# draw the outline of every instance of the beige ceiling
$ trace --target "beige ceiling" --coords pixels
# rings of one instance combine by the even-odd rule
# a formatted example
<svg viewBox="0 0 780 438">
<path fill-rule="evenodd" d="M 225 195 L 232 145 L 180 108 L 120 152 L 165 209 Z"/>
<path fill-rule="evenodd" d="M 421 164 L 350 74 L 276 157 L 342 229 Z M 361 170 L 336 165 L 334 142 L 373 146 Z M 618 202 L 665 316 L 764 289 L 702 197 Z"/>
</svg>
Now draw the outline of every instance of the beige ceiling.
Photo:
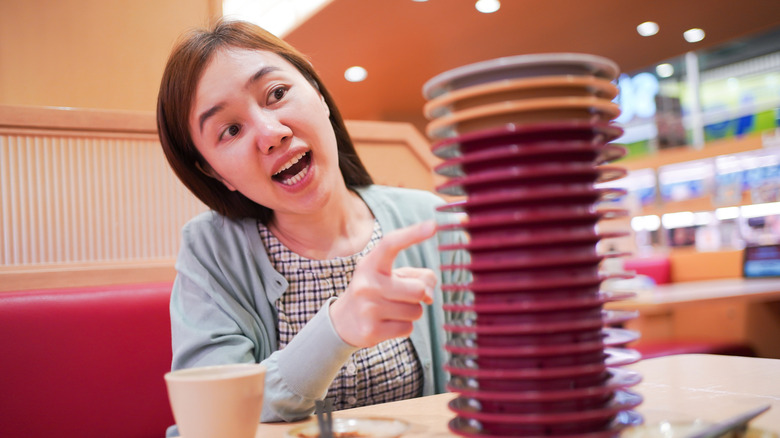
<svg viewBox="0 0 780 438">
<path fill-rule="evenodd" d="M 421 89 L 427 80 L 444 71 L 470 63 L 500 57 L 531 53 L 556 52 L 579 52 L 605 56 L 617 62 L 623 71 L 632 72 L 693 50 L 699 50 L 780 26 L 780 0 L 502 0 L 500 10 L 492 15 L 476 12 L 473 0 L 430 0 L 426 2 L 407 0 L 333 0 L 318 13 L 287 35 L 285 39 L 309 56 L 338 103 L 345 119 L 408 121 L 422 129 L 426 122 L 422 115 L 423 99 Z M 368 71 L 367 81 L 349 84 L 344 78 L 343 72 L 352 65 L 363 65 Z M 660 33 L 646 38 L 638 35 L 635 29 L 638 24 L 648 20 L 659 22 Z M 699 43 L 689 44 L 682 37 L 683 31 L 693 27 L 703 28 L 708 36 Z"/>
</svg>

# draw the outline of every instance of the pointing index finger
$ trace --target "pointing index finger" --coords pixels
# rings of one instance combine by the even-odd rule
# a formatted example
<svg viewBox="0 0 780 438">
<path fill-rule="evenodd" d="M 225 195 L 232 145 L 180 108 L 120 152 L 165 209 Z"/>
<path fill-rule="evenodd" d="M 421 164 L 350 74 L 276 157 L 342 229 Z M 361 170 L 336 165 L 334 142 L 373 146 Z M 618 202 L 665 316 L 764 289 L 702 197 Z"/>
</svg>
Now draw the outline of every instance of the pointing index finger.
<svg viewBox="0 0 780 438">
<path fill-rule="evenodd" d="M 407 227 L 393 231 L 385 235 L 374 249 L 366 257 L 369 263 L 373 264 L 380 273 L 387 275 L 392 275 L 393 263 L 398 254 L 403 250 L 415 244 L 426 240 L 434 235 L 436 231 L 436 226 L 435 221 L 430 220 Z"/>
</svg>

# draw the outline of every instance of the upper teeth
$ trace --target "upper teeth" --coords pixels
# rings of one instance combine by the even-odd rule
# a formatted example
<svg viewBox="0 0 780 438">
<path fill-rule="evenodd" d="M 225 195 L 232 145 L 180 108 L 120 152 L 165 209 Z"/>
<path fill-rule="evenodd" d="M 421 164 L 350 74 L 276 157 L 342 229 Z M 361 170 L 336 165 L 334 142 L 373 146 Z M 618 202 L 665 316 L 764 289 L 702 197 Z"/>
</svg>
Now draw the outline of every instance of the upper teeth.
<svg viewBox="0 0 780 438">
<path fill-rule="evenodd" d="M 307 154 L 304 152 L 292 158 L 279 170 L 274 174 L 277 175 L 282 172 L 288 169 L 298 162 L 302 158 Z"/>
</svg>

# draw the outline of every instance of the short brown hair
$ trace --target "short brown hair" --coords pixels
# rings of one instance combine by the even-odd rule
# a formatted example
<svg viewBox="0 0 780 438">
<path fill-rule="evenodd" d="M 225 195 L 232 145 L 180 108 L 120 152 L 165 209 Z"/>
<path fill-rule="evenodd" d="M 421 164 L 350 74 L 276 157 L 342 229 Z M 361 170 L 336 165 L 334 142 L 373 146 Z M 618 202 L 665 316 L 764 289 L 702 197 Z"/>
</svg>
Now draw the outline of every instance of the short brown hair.
<svg viewBox="0 0 780 438">
<path fill-rule="evenodd" d="M 330 110 L 330 121 L 336 136 L 340 171 L 348 188 L 353 188 L 370 185 L 373 181 L 357 154 L 354 145 L 333 99 L 309 62 L 302 54 L 290 45 L 262 28 L 247 22 L 220 20 L 210 29 L 198 29 L 185 34 L 173 50 L 164 71 L 158 96 L 157 111 L 157 121 L 158 133 L 166 158 L 177 176 L 192 193 L 213 210 L 229 218 L 237 219 L 250 217 L 258 219 L 267 224 L 273 215 L 272 210 L 253 201 L 237 191 L 231 191 L 221 183 L 201 171 L 198 167 L 207 168 L 208 164 L 196 148 L 189 132 L 189 117 L 197 85 L 204 70 L 217 51 L 228 47 L 273 52 L 290 62 L 321 94 Z"/>
</svg>

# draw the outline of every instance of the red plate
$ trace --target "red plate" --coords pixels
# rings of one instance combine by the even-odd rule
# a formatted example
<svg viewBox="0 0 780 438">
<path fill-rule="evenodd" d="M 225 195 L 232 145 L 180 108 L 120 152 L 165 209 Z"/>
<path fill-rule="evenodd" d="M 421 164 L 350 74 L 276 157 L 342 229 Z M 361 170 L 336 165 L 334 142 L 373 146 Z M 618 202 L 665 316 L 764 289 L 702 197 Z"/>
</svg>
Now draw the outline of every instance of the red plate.
<svg viewBox="0 0 780 438">
<path fill-rule="evenodd" d="M 580 206 L 587 207 L 600 202 L 617 200 L 626 195 L 628 190 L 616 188 L 597 188 L 592 184 L 553 184 L 534 187 L 514 187 L 507 189 L 499 189 L 469 194 L 467 199 L 439 206 L 438 210 L 444 212 L 465 212 L 470 214 L 487 212 L 516 211 L 531 208 L 565 206 Z"/>
<path fill-rule="evenodd" d="M 642 398 L 639 394 L 626 390 L 617 390 L 610 401 L 599 408 L 553 412 L 536 412 L 524 413 L 500 412 L 496 409 L 488 413 L 479 401 L 463 397 L 458 397 L 450 401 L 449 408 L 459 416 L 466 418 L 471 418 L 482 421 L 517 424 L 550 424 L 600 422 L 608 424 L 619 412 L 632 409 L 641 404 Z"/>
<path fill-rule="evenodd" d="M 599 321 L 603 323 L 604 316 L 601 305 L 591 306 L 592 307 L 548 311 L 524 312 L 481 313 L 469 312 L 460 312 L 461 318 L 451 322 L 455 326 L 474 327 L 477 333 L 495 334 L 508 333 L 514 333 L 512 328 L 529 325 L 548 325 L 552 331 L 566 331 L 582 329 L 591 327 L 591 321 L 595 322 Z M 578 323 L 583 325 L 569 329 L 565 326 L 556 330 L 560 323 L 573 324 Z M 524 328 L 521 333 L 525 332 Z"/>
<path fill-rule="evenodd" d="M 557 142 L 545 142 L 526 144 L 498 144 L 493 147 L 480 150 L 446 160 L 434 168 L 435 172 L 441 175 L 449 177 L 459 177 L 499 168 L 511 167 L 519 165 L 578 162 L 593 165 L 601 165 L 619 159 L 627 153 L 625 147 L 615 144 L 595 144 L 589 141 L 561 141 Z"/>
<path fill-rule="evenodd" d="M 601 305 L 608 302 L 628 299 L 635 296 L 635 293 L 619 291 L 600 291 L 597 287 L 590 290 L 575 290 L 565 289 L 561 291 L 534 293 L 475 294 L 468 297 L 468 301 L 456 303 L 448 303 L 443 305 L 444 310 L 456 312 L 473 312 L 481 314 L 514 312 L 519 313 L 571 309 Z"/>
<path fill-rule="evenodd" d="M 456 417 L 449 422 L 448 427 L 453 433 L 470 438 L 493 438 L 501 436 L 522 436 L 526 438 L 547 438 L 557 436 L 571 438 L 618 438 L 623 429 L 642 424 L 643 418 L 635 411 L 628 410 L 619 412 L 609 423 L 592 431 L 580 425 L 562 425 L 526 426 L 514 424 L 498 424 L 484 423 L 470 418 Z"/>
<path fill-rule="evenodd" d="M 572 399 L 545 401 L 532 401 L 496 400 L 489 398 L 472 398 L 463 394 L 457 399 L 468 408 L 473 408 L 483 414 L 505 414 L 534 415 L 560 413 L 569 413 L 573 411 L 591 411 L 600 410 L 609 407 L 616 391 L 613 390 L 605 393 L 592 395 L 588 397 L 579 397 Z"/>
<path fill-rule="evenodd" d="M 442 284 L 442 290 L 469 290 L 475 292 L 522 291 L 548 289 L 555 289 L 569 287 L 582 287 L 599 285 L 606 277 L 599 274 L 598 265 L 593 266 L 558 269 L 541 269 L 534 271 L 502 272 L 490 275 L 484 274 L 477 275 L 469 284 Z"/>
<path fill-rule="evenodd" d="M 459 265 L 442 265 L 441 270 L 459 270 L 464 269 L 469 270 L 473 273 L 512 269 L 528 269 L 540 267 L 585 265 L 590 266 L 600 263 L 604 256 L 599 254 L 595 245 L 587 243 L 583 245 L 551 245 L 544 247 L 539 246 L 520 248 L 514 248 L 507 250 L 484 251 L 471 253 L 471 263 Z"/>
<path fill-rule="evenodd" d="M 442 265 L 441 270 L 468 270 L 477 278 L 486 273 L 501 271 L 516 271 L 540 268 L 571 268 L 583 266 L 597 266 L 605 258 L 625 257 L 632 254 L 628 253 L 613 252 L 601 255 L 597 251 L 595 247 L 585 248 L 572 246 L 568 248 L 562 245 L 558 247 L 537 247 L 538 256 L 530 255 L 529 251 L 516 249 L 512 251 L 504 251 L 492 253 L 487 251 L 471 254 L 472 263 L 455 265 Z"/>
<path fill-rule="evenodd" d="M 549 227 L 553 228 L 560 227 L 594 225 L 601 220 L 628 216 L 628 211 L 624 209 L 597 209 L 592 206 L 547 206 L 538 208 L 519 209 L 512 211 L 502 211 L 483 214 L 471 214 L 466 221 L 439 225 L 438 229 L 442 231 L 455 230 L 466 230 L 473 236 L 483 231 L 494 232 L 499 229 L 505 230 L 510 227 L 526 226 Z"/>
<path fill-rule="evenodd" d="M 636 275 L 630 273 L 600 274 L 597 267 L 576 267 L 563 269 L 540 269 L 536 271 L 500 272 L 496 275 L 489 275 L 481 274 L 481 278 L 475 277 L 474 281 L 461 284 L 442 284 L 442 291 L 460 293 L 467 291 L 478 293 L 516 292 L 539 291 L 550 289 L 577 288 L 583 288 L 599 286 L 604 280 L 632 278 Z"/>
<path fill-rule="evenodd" d="M 639 339 L 639 333 L 631 330 L 612 328 L 605 328 L 602 332 L 604 337 L 586 342 L 574 342 L 567 344 L 550 344 L 499 346 L 480 346 L 478 340 L 463 338 L 454 338 L 446 343 L 445 349 L 452 354 L 486 357 L 497 356 L 545 356 L 564 355 L 601 350 L 606 346 L 624 345 Z"/>
<path fill-rule="evenodd" d="M 457 137 L 449 138 L 436 142 L 432 147 L 433 154 L 440 158 L 446 159 L 503 146 L 508 144 L 521 145 L 545 142 L 586 141 L 596 144 L 603 144 L 615 140 L 623 134 L 623 129 L 616 124 L 601 122 L 579 121 L 563 121 L 559 122 L 524 124 L 514 125 L 510 124 L 495 128 L 474 132 Z"/>
<path fill-rule="evenodd" d="M 514 323 L 503 320 L 498 320 L 487 323 L 470 319 L 452 321 L 443 325 L 444 329 L 453 333 L 474 333 L 479 336 L 486 335 L 519 335 L 537 333 L 566 332 L 594 329 L 607 325 L 614 325 L 636 318 L 637 314 L 635 311 L 616 310 L 603 310 L 596 308 L 586 317 L 574 319 L 562 317 L 561 313 L 568 314 L 567 312 L 550 312 L 551 315 L 545 315 L 535 320 L 529 320 Z M 526 315 L 534 316 L 538 314 L 531 313 Z M 511 318 L 510 314 L 507 319 Z"/>
<path fill-rule="evenodd" d="M 463 394 L 452 402 L 456 404 L 461 404 L 467 411 L 472 409 L 480 414 L 513 415 L 522 415 L 526 418 L 536 416 L 544 417 L 552 415 L 557 417 L 567 413 L 566 418 L 575 413 L 588 412 L 593 416 L 589 417 L 585 416 L 583 421 L 599 420 L 603 418 L 611 418 L 618 411 L 632 408 L 641 403 L 641 396 L 638 400 L 634 399 L 632 404 L 627 405 L 619 401 L 627 393 L 637 397 L 638 395 L 624 388 L 593 394 L 587 397 L 578 397 L 566 399 L 540 401 L 536 400 L 529 401 L 525 400 L 518 401 L 514 400 L 497 400 L 486 397 L 470 397 Z M 468 416 L 459 411 L 458 414 L 468 418 Z"/>
<path fill-rule="evenodd" d="M 629 232 L 598 232 L 594 225 L 590 225 L 566 227 L 550 227 L 547 223 L 540 226 L 532 226 L 499 228 L 470 236 L 470 241 L 438 246 L 441 251 L 454 250 L 466 250 L 470 252 L 474 252 L 504 248 L 566 243 L 590 243 L 595 244 L 601 240 L 628 236 Z"/>
<path fill-rule="evenodd" d="M 588 381 L 582 381 L 568 380 L 568 382 L 559 382 L 557 387 L 550 386 L 541 389 L 523 390 L 507 390 L 497 382 L 492 382 L 487 386 L 492 389 L 485 389 L 481 380 L 472 378 L 461 378 L 454 375 L 447 384 L 448 391 L 459 393 L 464 396 L 481 400 L 486 399 L 497 401 L 542 401 L 565 400 L 588 397 L 610 393 L 617 389 L 625 388 L 637 385 L 641 380 L 641 375 L 636 372 L 621 368 L 608 368 L 604 378 L 599 377 Z"/>
<path fill-rule="evenodd" d="M 465 357 L 451 357 L 448 362 L 444 365 L 444 369 L 454 375 L 479 378 L 518 379 L 536 379 L 540 380 L 568 378 L 591 375 L 602 373 L 609 367 L 616 367 L 628 365 L 640 361 L 641 355 L 636 350 L 623 348 L 605 348 L 604 352 L 606 356 L 603 362 L 590 364 L 561 367 L 537 368 L 480 369 L 472 359 Z"/>
<path fill-rule="evenodd" d="M 451 333 L 452 339 L 464 339 L 464 342 L 470 342 L 481 347 L 504 347 L 527 346 L 550 345 L 560 345 L 576 343 L 602 342 L 603 338 L 603 327 L 596 327 L 586 329 L 567 332 L 533 333 L 497 336 L 485 335 L 479 335 L 473 332 L 459 332 Z"/>
<path fill-rule="evenodd" d="M 510 124 L 441 140 L 433 144 L 432 149 L 433 154 L 440 158 L 447 159 L 478 152 L 509 144 L 524 145 L 546 142 L 584 141 L 599 144 L 609 143 L 622 135 L 624 131 L 619 125 L 613 123 L 571 120 L 565 121 L 542 123 Z"/>
<path fill-rule="evenodd" d="M 642 398 L 639 394 L 626 390 L 617 390 L 609 401 L 590 407 L 584 406 L 580 409 L 563 410 L 561 406 L 557 406 L 562 410 L 543 412 L 525 411 L 522 404 L 515 404 L 508 402 L 500 403 L 492 403 L 487 406 L 478 400 L 462 397 L 458 397 L 450 401 L 449 408 L 459 416 L 485 422 L 509 423 L 514 424 L 546 424 L 577 423 L 581 425 L 587 423 L 608 424 L 619 412 L 635 408 L 642 402 Z M 564 403 L 563 407 L 570 407 Z"/>
<path fill-rule="evenodd" d="M 582 366 L 602 363 L 605 357 L 603 349 L 593 351 L 583 352 L 573 354 L 546 356 L 481 356 L 463 355 L 451 353 L 451 359 L 461 359 L 465 361 L 472 361 L 481 369 L 487 370 L 494 369 L 542 369 L 577 366 Z"/>
<path fill-rule="evenodd" d="M 551 163 L 545 164 L 520 165 L 491 170 L 472 175 L 452 179 L 436 188 L 439 193 L 456 196 L 465 196 L 492 195 L 498 192 L 515 189 L 535 189 L 563 187 L 576 184 L 592 184 L 608 182 L 619 179 L 625 176 L 627 172 L 624 168 L 612 166 L 597 166 L 587 163 Z"/>
<path fill-rule="evenodd" d="M 482 348 L 497 347 L 501 348 L 522 346 L 529 347 L 543 345 L 570 345 L 574 343 L 601 342 L 603 337 L 602 326 L 593 326 L 558 332 L 544 332 L 534 331 L 523 333 L 501 333 L 497 334 L 487 333 L 478 333 L 474 331 L 456 331 L 448 332 L 452 339 L 464 339 L 470 342 L 474 342 Z M 627 312 L 624 319 L 631 319 L 637 313 Z M 615 324 L 604 324 L 608 327 Z"/>
</svg>

